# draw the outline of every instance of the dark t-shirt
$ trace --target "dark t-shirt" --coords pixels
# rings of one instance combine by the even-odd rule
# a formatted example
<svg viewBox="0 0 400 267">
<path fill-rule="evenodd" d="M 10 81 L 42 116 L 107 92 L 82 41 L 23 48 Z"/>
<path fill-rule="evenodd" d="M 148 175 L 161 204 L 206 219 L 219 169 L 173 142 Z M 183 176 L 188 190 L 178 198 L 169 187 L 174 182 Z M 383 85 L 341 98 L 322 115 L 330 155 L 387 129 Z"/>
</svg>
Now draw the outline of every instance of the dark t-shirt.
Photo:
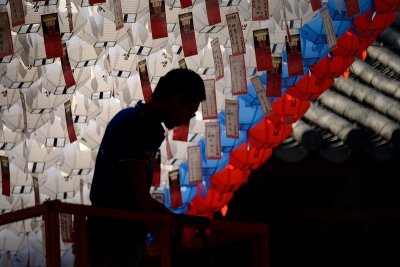
<svg viewBox="0 0 400 267">
<path fill-rule="evenodd" d="M 93 206 L 97 206 L 121 209 L 135 210 L 136 205 L 132 196 L 133 192 L 129 191 L 128 181 L 133 177 L 125 177 L 119 171 L 118 162 L 124 160 L 133 160 L 144 161 L 148 167 L 147 181 L 148 189 L 150 189 L 152 177 L 152 165 L 154 156 L 164 139 L 164 130 L 161 124 L 150 117 L 142 102 L 138 102 L 134 108 L 126 108 L 117 113 L 112 119 L 107 127 L 97 155 L 90 195 L 90 199 Z"/>
</svg>

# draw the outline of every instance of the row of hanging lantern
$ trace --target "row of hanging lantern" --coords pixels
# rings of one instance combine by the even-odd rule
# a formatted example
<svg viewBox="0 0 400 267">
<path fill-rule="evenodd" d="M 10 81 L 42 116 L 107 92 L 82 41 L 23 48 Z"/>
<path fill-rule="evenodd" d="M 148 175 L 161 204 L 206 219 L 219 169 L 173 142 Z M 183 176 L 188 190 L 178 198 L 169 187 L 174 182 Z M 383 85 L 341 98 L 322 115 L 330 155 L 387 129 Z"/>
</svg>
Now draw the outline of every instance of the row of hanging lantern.
<svg viewBox="0 0 400 267">
<path fill-rule="evenodd" d="M 173 169 L 178 167 L 180 180 L 177 186 L 171 183 L 165 189 L 161 188 L 165 204 L 175 212 L 211 216 L 225 206 L 239 187 L 246 182 L 250 172 L 264 163 L 272 155 L 272 149 L 280 144 L 291 132 L 291 125 L 307 111 L 310 99 L 314 99 L 330 86 L 335 78 L 342 74 L 351 63 L 395 18 L 394 12 L 399 10 L 399 0 L 319 1 L 243 1 L 225 10 L 236 32 L 241 31 L 245 40 L 254 40 L 253 44 L 233 42 L 227 27 L 219 26 L 217 21 L 210 22 L 209 10 L 203 3 L 194 5 L 188 13 L 179 12 L 192 5 L 186 1 L 180 1 L 180 8 L 174 8 L 175 0 L 167 13 L 167 38 L 157 38 L 166 34 L 149 27 L 153 18 L 143 1 L 132 3 L 120 1 L 124 12 L 123 22 L 137 21 L 125 29 L 121 27 L 120 15 L 110 1 L 101 5 L 84 7 L 94 3 L 76 0 L 72 6 L 68 1 L 58 6 L 50 1 L 45 4 L 25 2 L 25 22 L 13 27 L 12 39 L 14 54 L 2 58 L 1 65 L 2 118 L 4 124 L 1 142 L 16 144 L 11 157 L 10 171 L 19 192 L 32 192 L 32 187 L 28 191 L 26 180 L 32 181 L 36 169 L 42 198 L 73 199 L 81 204 L 84 193 L 81 176 L 89 183 L 92 170 L 94 155 L 109 120 L 121 108 L 132 104 L 135 100 L 145 98 L 145 93 L 137 89 L 147 87 L 134 71 L 143 59 L 148 59 L 145 65 L 152 79 L 148 81 L 152 84 L 170 68 L 184 65 L 201 73 L 207 80 L 220 74 L 217 70 L 211 37 L 219 37 L 217 47 L 224 49 L 221 60 L 224 79 L 215 81 L 215 95 L 225 100 L 218 102 L 216 118 L 212 116 L 191 122 L 188 145 L 171 140 L 173 158 L 168 160 L 165 142 L 162 148 L 163 175 L 177 176 Z M 45 36 L 36 34 L 43 23 L 41 17 L 58 12 L 61 39 L 67 47 L 71 72 L 65 70 L 62 60 L 47 57 Z M 260 22 L 252 21 L 251 9 L 253 2 L 264 5 L 269 3 L 275 23 L 264 13 L 259 16 Z M 195 161 L 201 169 L 199 177 L 193 180 L 187 150 L 192 142 L 197 145 Z M 198 37 L 195 41 L 198 51 L 189 48 L 180 35 L 186 30 L 191 31 L 190 25 L 194 27 Z M 66 118 L 68 102 L 72 110 L 78 142 L 72 141 L 69 128 L 61 118 Z M 250 83 L 237 80 L 235 74 L 241 71 L 252 77 Z M 210 151 L 210 142 L 219 142 L 218 151 Z M 226 3 L 222 1 L 217 9 L 221 11 Z M 53 147 L 62 147 L 62 153 L 57 153 Z M 195 20 L 185 29 L 187 19 Z M 231 124 L 236 113 L 238 125 Z M 32 200 L 26 200 L 25 206 L 32 204 Z M 263 49 L 263 58 L 256 50 Z M 244 64 L 239 57 L 245 53 Z M 232 65 L 235 59 L 240 67 Z M 280 39 L 286 35 L 286 43 Z M 28 137 L 24 137 L 21 132 L 27 133 Z"/>
<path fill-rule="evenodd" d="M 399 10 L 400 1 L 350 1 L 342 1 L 338 6 L 335 0 L 322 5 L 317 16 L 302 27 L 300 31 L 301 47 L 304 75 L 293 76 L 289 75 L 288 70 L 287 50 L 283 51 L 282 96 L 277 98 L 272 98 L 272 109 L 267 115 L 263 114 L 255 92 L 254 85 L 250 83 L 248 87 L 248 95 L 238 96 L 240 109 L 249 120 L 243 120 L 243 136 L 248 138 L 235 139 L 235 143 L 224 134 L 224 113 L 219 114 L 221 126 L 221 147 L 228 147 L 229 155 L 223 152 L 221 160 L 208 160 L 203 157 L 202 161 L 204 180 L 202 184 L 195 186 L 188 184 L 188 163 L 181 164 L 180 171 L 182 176 L 184 205 L 188 205 L 187 213 L 213 217 L 215 213 L 225 207 L 239 186 L 246 182 L 251 171 L 257 168 L 269 158 L 273 148 L 279 145 L 291 132 L 291 124 L 304 115 L 309 106 L 309 100 L 314 99 L 331 86 L 333 80 L 343 74 L 353 61 L 355 57 L 362 57 L 365 50 L 387 26 L 393 23 L 396 17 L 395 12 Z M 327 36 L 324 18 L 328 12 L 332 23 L 334 36 Z M 268 86 L 267 78 L 269 73 L 263 73 L 261 80 L 264 88 Z M 333 37 L 337 39 L 332 46 L 327 39 Z M 181 207 L 175 212 L 187 211 Z M 201 146 L 205 146 L 205 142 L 200 142 Z M 337 6 L 346 7 L 340 10 Z M 203 154 L 206 148 L 202 147 Z"/>
<path fill-rule="evenodd" d="M 68 140 L 72 143 L 69 129 L 65 123 L 66 114 L 61 106 L 69 100 L 69 108 L 72 109 L 75 130 L 79 143 L 96 150 L 107 122 L 120 109 L 143 97 L 137 78 L 132 78 L 132 73 L 140 56 L 148 58 L 148 70 L 154 80 L 166 73 L 169 68 L 178 66 L 178 57 L 171 57 L 171 53 L 178 55 L 182 47 L 176 24 L 170 32 L 173 39 L 153 39 L 148 35 L 154 35 L 154 29 L 149 32 L 146 4 L 121 2 L 127 17 L 127 23 L 131 22 L 129 17 L 135 15 L 134 21 L 141 22 L 132 24 L 127 31 L 115 31 L 116 14 L 111 2 L 96 6 L 84 7 L 93 3 L 83 1 L 63 2 L 52 1 L 46 2 L 22 2 L 22 8 L 18 2 L 1 2 L 1 10 L 8 10 L 1 15 L 11 17 L 12 33 L 10 41 L 13 45 L 13 54 L 7 55 L 1 54 L 1 84 L 2 95 L 1 99 L 3 126 L 2 145 L 6 148 L 2 155 L 9 155 L 11 163 L 25 172 L 33 172 L 25 167 L 30 161 L 39 177 L 56 163 L 59 169 L 63 169 L 64 147 L 72 147 L 77 149 L 75 156 L 81 153 L 80 146 L 68 144 Z M 47 31 L 40 31 L 41 27 L 47 29 L 49 25 L 43 27 L 45 21 L 53 22 L 57 20 L 53 13 L 58 12 L 58 24 L 61 40 L 67 47 L 69 64 L 74 70 L 72 75 L 55 55 L 48 55 L 52 43 L 46 41 Z M 188 57 L 185 62 L 189 68 L 196 69 L 200 66 L 206 69 L 213 65 L 209 54 L 211 50 L 206 47 L 210 29 L 196 40 L 198 48 L 203 48 L 201 57 Z M 249 2 L 241 1 L 231 6 L 228 2 L 224 7 L 226 12 L 239 11 L 242 17 L 250 17 Z M 210 23 L 204 20 L 206 11 L 200 3 L 192 7 L 195 21 L 200 22 L 201 27 Z M 169 21 L 176 22 L 180 8 L 175 8 L 175 1 L 168 12 Z M 243 25 L 247 40 L 255 24 L 249 21 Z M 249 58 L 254 57 L 254 51 L 246 44 L 251 56 L 245 58 L 246 65 L 255 66 Z M 224 32 L 218 35 L 221 43 L 228 44 L 229 35 Z M 43 143 L 52 157 L 35 152 L 42 149 Z M 85 166 L 74 166 L 80 169 L 93 167 L 93 161 L 89 161 Z M 52 148 L 62 148 L 62 154 L 58 154 Z M 26 140 L 22 143 L 23 138 L 22 131 L 27 133 Z M 239 116 L 249 119 L 244 111 Z M 41 163 L 38 169 L 34 163 Z M 267 22 L 270 26 L 274 27 L 274 23 Z M 228 58 L 224 52 L 224 62 Z M 221 92 L 217 92 L 218 96 L 222 98 Z M 9 53 L 12 45 L 7 47 Z M 28 155 L 39 155 L 32 158 Z M 161 52 L 153 52 L 162 48 Z M 158 67 L 160 62 L 164 68 Z M 241 138 L 245 137 L 241 130 Z M 14 146 L 13 152 L 8 152 Z M 173 44 L 166 47 L 166 43 Z M 226 83 L 230 83 L 229 76 Z M 59 48 L 60 42 L 55 47 Z"/>
</svg>

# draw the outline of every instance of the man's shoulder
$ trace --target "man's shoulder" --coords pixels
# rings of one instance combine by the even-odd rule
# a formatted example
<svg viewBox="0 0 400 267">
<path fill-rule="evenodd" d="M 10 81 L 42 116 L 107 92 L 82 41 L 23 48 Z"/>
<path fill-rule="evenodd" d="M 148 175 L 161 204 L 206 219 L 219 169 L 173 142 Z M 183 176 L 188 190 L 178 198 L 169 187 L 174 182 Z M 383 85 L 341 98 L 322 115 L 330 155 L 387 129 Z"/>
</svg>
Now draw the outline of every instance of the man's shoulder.
<svg viewBox="0 0 400 267">
<path fill-rule="evenodd" d="M 138 120 L 142 117 L 143 109 L 140 105 L 136 105 L 135 107 L 131 107 L 125 108 L 121 110 L 114 116 L 110 122 L 110 124 L 114 123 L 118 124 L 127 121 L 125 120 L 129 120 L 132 123 L 137 120 Z"/>
</svg>

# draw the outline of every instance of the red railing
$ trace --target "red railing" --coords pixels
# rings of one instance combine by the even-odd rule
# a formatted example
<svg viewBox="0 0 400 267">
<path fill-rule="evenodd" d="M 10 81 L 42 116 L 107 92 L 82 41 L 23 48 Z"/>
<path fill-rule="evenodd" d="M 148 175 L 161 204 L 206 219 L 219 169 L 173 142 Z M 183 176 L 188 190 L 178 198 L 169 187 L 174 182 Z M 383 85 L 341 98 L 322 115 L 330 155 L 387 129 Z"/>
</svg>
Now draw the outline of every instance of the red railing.
<svg viewBox="0 0 400 267">
<path fill-rule="evenodd" d="M 258 267 L 265 267 L 269 266 L 268 241 L 269 230 L 267 225 L 263 224 L 243 223 L 221 220 L 214 220 L 208 221 L 195 216 L 178 215 L 180 216 L 128 211 L 101 208 L 83 205 L 64 203 L 56 201 L 47 201 L 40 205 L 4 214 L 0 216 L 0 225 L 3 225 L 23 220 L 42 216 L 45 224 L 46 265 L 50 267 L 61 267 L 60 248 L 60 214 L 72 214 L 74 219 L 74 231 L 75 241 L 74 246 L 76 267 L 85 267 L 89 266 L 87 260 L 87 237 L 86 216 L 95 216 L 153 223 L 159 225 L 161 236 L 159 252 L 161 256 L 162 267 L 171 267 L 171 227 L 175 226 L 189 228 L 199 229 L 203 230 L 208 229 L 218 234 L 212 234 L 208 237 L 209 245 L 233 242 L 242 239 L 252 239 L 252 258 L 253 266 Z M 199 242 L 195 240 L 190 240 L 182 243 L 182 248 L 187 249 L 199 247 Z"/>
</svg>

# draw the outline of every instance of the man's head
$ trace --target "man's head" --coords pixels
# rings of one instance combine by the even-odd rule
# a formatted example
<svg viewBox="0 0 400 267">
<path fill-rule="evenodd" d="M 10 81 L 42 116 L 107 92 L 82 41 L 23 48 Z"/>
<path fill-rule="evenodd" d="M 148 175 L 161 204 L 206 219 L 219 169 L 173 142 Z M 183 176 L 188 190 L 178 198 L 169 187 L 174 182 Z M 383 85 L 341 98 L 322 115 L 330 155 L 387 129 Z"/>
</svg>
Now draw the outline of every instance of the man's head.
<svg viewBox="0 0 400 267">
<path fill-rule="evenodd" d="M 201 101 L 205 100 L 205 89 L 203 80 L 198 74 L 191 70 L 183 69 L 173 69 L 166 74 L 165 76 L 161 77 L 152 95 L 151 102 L 155 105 L 160 105 L 163 112 L 161 115 L 163 121 L 167 128 L 171 129 L 182 124 L 187 123 L 197 110 Z"/>
</svg>

